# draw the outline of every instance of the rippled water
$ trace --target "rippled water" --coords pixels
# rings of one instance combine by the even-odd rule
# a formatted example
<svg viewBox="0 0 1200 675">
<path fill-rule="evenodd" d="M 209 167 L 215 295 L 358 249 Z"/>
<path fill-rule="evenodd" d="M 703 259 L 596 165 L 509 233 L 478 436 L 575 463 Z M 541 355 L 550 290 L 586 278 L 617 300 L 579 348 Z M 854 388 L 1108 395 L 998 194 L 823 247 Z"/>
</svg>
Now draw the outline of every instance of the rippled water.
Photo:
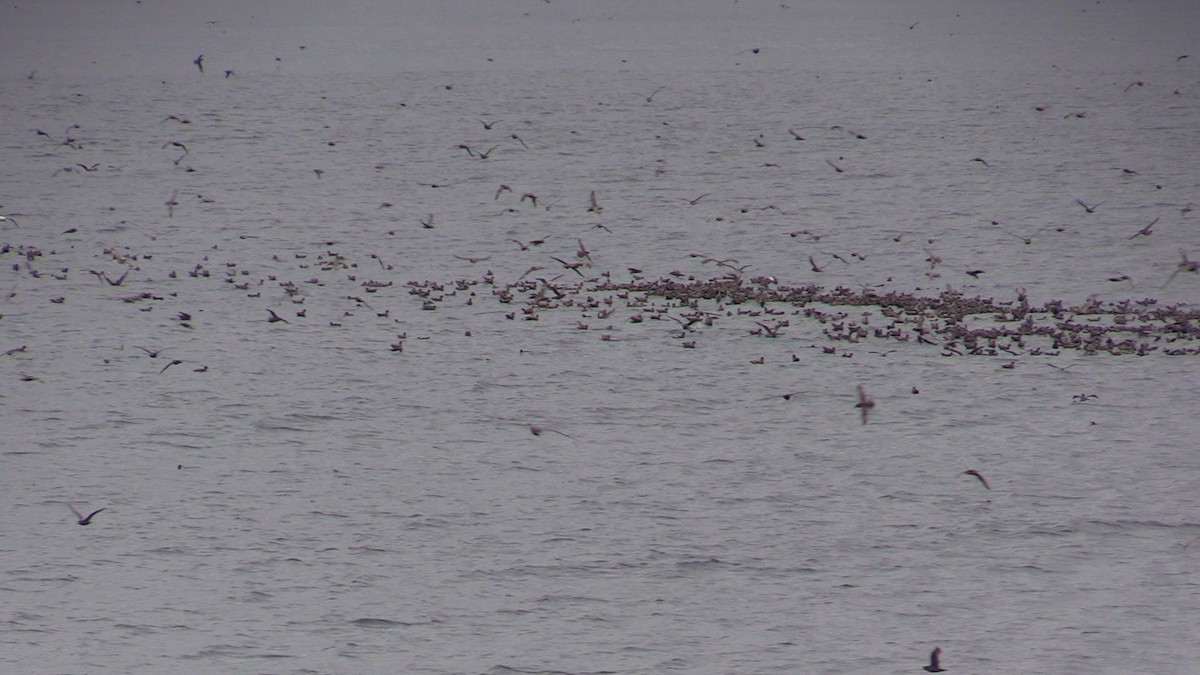
<svg viewBox="0 0 1200 675">
<path fill-rule="evenodd" d="M 0 485 L 9 509 L 0 530 L 0 662 L 15 672 L 796 673 L 917 671 L 937 645 L 950 672 L 1191 672 L 1199 655 L 1190 623 L 1198 608 L 1196 356 L 1084 354 L 1081 350 L 962 356 L 913 340 L 832 341 L 825 324 L 787 303 L 697 304 L 716 320 L 681 336 L 679 303 L 594 290 L 600 280 L 716 278 L 736 266 L 784 285 L 976 296 L 1033 301 L 1195 303 L 1200 276 L 1178 270 L 1181 250 L 1197 259 L 1198 63 L 1193 4 L 966 3 L 952 16 L 932 4 L 760 3 L 606 3 L 598 8 L 555 2 L 348 5 L 329 17 L 266 2 L 247 15 L 236 3 L 181 8 L 119 3 L 56 3 L 0 9 L 4 45 L 0 209 L 19 224 L 3 223 L 0 356 Z M 543 282 L 496 295 L 533 266 L 525 280 L 543 278 L 567 295 L 532 318 L 521 310 Z M 858 383 L 878 402 L 865 426 L 854 403 Z M 76 527 L 65 503 L 102 511 L 88 528 Z M 785 321 L 777 339 L 753 334 L 758 322 Z M 856 322 L 871 307 L 824 307 Z M 991 490 L 961 471 L 982 471 Z"/>
</svg>

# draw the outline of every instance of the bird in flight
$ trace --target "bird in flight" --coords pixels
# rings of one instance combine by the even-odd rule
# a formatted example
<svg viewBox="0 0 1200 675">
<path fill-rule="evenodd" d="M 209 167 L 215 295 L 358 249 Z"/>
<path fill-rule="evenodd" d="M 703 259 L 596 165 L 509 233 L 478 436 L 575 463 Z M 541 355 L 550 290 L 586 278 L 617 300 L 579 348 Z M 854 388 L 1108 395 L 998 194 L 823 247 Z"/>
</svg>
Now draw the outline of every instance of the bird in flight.
<svg viewBox="0 0 1200 675">
<path fill-rule="evenodd" d="M 452 256 L 457 259 L 466 261 L 473 265 L 473 264 L 490 259 L 490 256 L 462 256 L 456 254 Z"/>
<path fill-rule="evenodd" d="M 92 512 L 85 517 L 68 502 L 68 507 L 75 516 L 76 516 L 78 525 L 83 526 L 90 525 L 93 518 L 99 513 L 105 510 L 105 508 L 101 508 Z"/>
<path fill-rule="evenodd" d="M 979 472 L 976 470 L 973 469 L 962 472 L 962 475 L 971 475 L 977 478 L 982 484 L 986 489 L 990 490 L 990 487 L 985 477 Z"/>
<path fill-rule="evenodd" d="M 1127 238 L 1131 240 L 1139 236 L 1150 236 L 1152 233 L 1152 227 L 1160 220 L 1157 217 L 1147 225 L 1136 232 Z"/>
<path fill-rule="evenodd" d="M 1186 252 L 1181 250 L 1182 261 L 1178 265 L 1176 269 L 1163 285 L 1163 288 L 1170 284 L 1177 275 L 1181 272 L 1196 272 L 1200 271 L 1200 261 L 1193 261 L 1188 258 Z"/>
<path fill-rule="evenodd" d="M 203 54 L 199 54 L 193 62 L 198 68 L 201 73 L 205 72 L 204 71 L 203 64 Z"/>
<path fill-rule="evenodd" d="M 857 388 L 858 400 L 855 407 L 860 409 L 862 425 L 867 424 L 870 410 L 875 407 L 875 401 L 867 395 L 863 386 L 858 384 Z"/>
<path fill-rule="evenodd" d="M 531 424 L 529 428 L 533 435 L 538 436 L 545 432 L 550 432 L 558 434 L 573 440 L 578 440 L 573 437 L 557 430 L 535 424 Z"/>
<path fill-rule="evenodd" d="M 945 672 L 945 669 L 941 668 L 939 663 L 939 659 L 941 651 L 940 647 L 936 647 L 930 654 L 930 663 L 922 668 L 926 671 L 932 673 L 941 672 Z"/>
</svg>

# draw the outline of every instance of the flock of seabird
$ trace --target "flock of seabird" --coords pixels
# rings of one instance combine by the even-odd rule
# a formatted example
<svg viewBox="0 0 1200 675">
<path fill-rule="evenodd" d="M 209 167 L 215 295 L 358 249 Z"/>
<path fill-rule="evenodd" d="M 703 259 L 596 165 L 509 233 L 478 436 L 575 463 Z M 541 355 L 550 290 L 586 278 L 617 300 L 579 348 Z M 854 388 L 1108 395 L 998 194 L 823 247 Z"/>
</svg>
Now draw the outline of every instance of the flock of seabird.
<svg viewBox="0 0 1200 675">
<path fill-rule="evenodd" d="M 1156 352 L 1171 355 L 1200 355 L 1200 310 L 1188 305 L 1160 306 L 1154 299 L 1105 303 L 1094 298 L 1073 307 L 1056 300 L 1033 306 L 1022 291 L 1009 300 L 968 296 L 950 289 L 933 295 L 811 284 L 790 287 L 767 275 L 749 275 L 750 265 L 699 253 L 689 254 L 721 272 L 707 276 L 673 270 L 656 278 L 633 266 L 626 273 L 594 272 L 593 254 L 577 236 L 574 252 L 541 256 L 518 278 L 503 283 L 493 272 L 448 281 L 409 281 L 404 286 L 422 310 L 433 311 L 453 300 L 470 306 L 486 297 L 513 310 L 503 314 L 509 320 L 538 321 L 543 314 L 556 311 L 578 312 L 577 326 L 583 331 L 600 321 L 600 339 L 613 342 L 620 330 L 669 321 L 673 326 L 661 331 L 684 347 L 696 350 L 706 329 L 748 318 L 748 336 L 778 340 L 802 320 L 818 325 L 821 339 L 795 339 L 795 347 L 853 359 L 856 347 L 878 342 L 926 347 L 946 357 L 985 356 L 1014 357 L 1001 367 L 1012 370 L 1018 356 L 1051 357 L 1067 352 L 1143 356 Z M 295 304 L 303 304 L 305 294 L 297 281 L 270 276 L 248 281 L 246 269 L 229 269 L 215 276 L 207 258 L 185 273 L 195 279 L 218 278 L 254 298 L 262 294 L 249 288 L 275 282 Z M 38 263 L 47 254 L 37 246 L 5 244 L 0 253 L 18 255 L 12 269 L 43 279 Z M 317 256 L 316 269 L 346 274 L 353 280 L 367 272 L 331 248 Z M 136 254 L 106 250 L 125 270 L 115 281 L 105 271 L 91 271 L 103 282 L 118 287 L 147 260 Z M 861 384 L 854 405 L 864 426 L 877 405 Z M 266 322 L 286 324 L 307 319 L 307 308 L 300 307 L 288 319 L 275 308 L 266 307 Z M 463 143 L 456 146 L 472 160 L 488 160 L 502 145 L 483 148 Z M 386 294 L 395 281 L 368 277 L 359 281 L 364 293 Z M 1200 263 L 1180 250 L 1181 260 L 1163 287 L 1181 273 L 1200 273 Z M 39 129 L 35 133 L 63 146 L 80 149 L 73 124 L 61 140 Z M 149 289 L 120 299 L 129 303 L 162 303 L 165 299 Z M 596 190 L 589 191 L 583 204 L 585 213 L 600 216 L 605 211 Z M 160 147 L 181 152 L 171 160 L 178 167 L 191 153 L 185 142 L 168 140 Z M 549 237 L 525 241 L 509 238 L 522 253 L 536 254 Z M 68 503 L 78 525 L 88 526 L 104 507 L 85 515 Z M 544 425 L 529 424 L 533 436 L 551 433 L 575 440 L 574 436 Z M 928 276 L 936 279 L 941 258 L 927 249 Z M 491 255 L 457 254 L 453 257 L 472 266 L 490 259 Z M 926 672 L 942 672 L 939 647 L 932 650 Z M 175 217 L 179 204 L 179 189 L 166 200 L 167 217 Z M 962 471 L 990 491 L 988 480 L 977 469 Z M 868 136 L 836 125 L 829 128 L 859 141 Z M 1150 237 L 1158 217 L 1128 238 Z M 789 235 L 819 242 L 821 235 L 799 229 Z M 0 215 L 0 225 L 22 229 L 13 215 Z M 538 195 L 525 191 L 519 199 L 539 209 Z M 826 271 L 811 254 L 806 258 L 813 275 Z M 1104 204 L 1074 200 L 1089 215 Z M 179 325 L 191 329 L 192 314 L 178 310 Z M 388 346 L 393 353 L 402 353 L 406 332 Z M 424 230 L 436 227 L 433 213 L 418 221 Z M 165 351 L 134 345 L 153 360 Z M 668 87 L 662 85 L 643 98 L 648 105 Z M 795 142 L 807 140 L 794 126 L 786 130 Z M 828 157 L 825 162 L 838 175 L 847 169 Z M 371 254 L 383 273 L 393 269 L 376 254 Z M 488 131 L 503 120 L 476 120 Z M 191 124 L 188 118 L 170 114 L 163 120 Z M 375 309 L 360 297 L 351 297 L 356 307 Z M 182 359 L 171 359 L 157 373 L 186 362 Z M 98 171 L 99 164 L 75 164 L 85 172 Z M 495 200 L 513 189 L 504 183 L 495 192 Z M 203 53 L 191 62 L 204 74 Z M 25 352 L 25 345 L 4 352 L 4 357 Z M 1034 237 L 1005 232 L 1031 245 Z M 692 207 L 712 194 L 705 193 L 687 202 Z M 426 184 L 434 189 L 458 183 L 453 181 Z M 986 271 L 974 268 L 965 273 L 977 278 Z M 558 274 L 542 273 L 552 261 Z M 986 158 L 970 159 L 990 170 Z M 831 258 L 848 264 L 847 258 L 833 252 Z M 527 149 L 526 142 L 514 133 L 510 137 Z M 866 352 L 884 357 L 896 350 Z M 783 393 L 785 401 L 804 392 Z M 611 232 L 602 222 L 591 227 Z M 390 319 L 390 309 L 375 315 Z M 765 148 L 761 133 L 754 144 Z M 759 54 L 757 47 L 739 53 Z M 1085 119 L 1083 111 L 1067 115 Z M 1125 91 L 1145 83 L 1136 80 Z M 66 269 L 52 278 L 66 278 Z M 765 363 L 761 355 L 750 363 Z M 847 254 L 865 260 L 860 252 Z M 311 269 L 306 261 L 297 269 Z"/>
</svg>

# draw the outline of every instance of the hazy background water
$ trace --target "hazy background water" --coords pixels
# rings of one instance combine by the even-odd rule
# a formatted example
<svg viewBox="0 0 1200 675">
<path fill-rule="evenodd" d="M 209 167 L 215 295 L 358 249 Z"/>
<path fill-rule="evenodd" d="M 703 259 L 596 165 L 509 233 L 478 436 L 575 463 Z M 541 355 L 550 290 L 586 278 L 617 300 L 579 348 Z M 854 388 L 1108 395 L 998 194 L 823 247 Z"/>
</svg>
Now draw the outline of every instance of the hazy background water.
<svg viewBox="0 0 1200 675">
<path fill-rule="evenodd" d="M 785 283 L 1013 298 L 1020 287 L 1034 300 L 1194 302 L 1200 277 L 1175 272 L 1182 251 L 1200 257 L 1196 222 L 1200 6 L 1193 3 L 817 2 L 574 3 L 541 1 L 299 5 L 292 3 L 49 2 L 0 8 L 0 213 L 7 213 L 0 326 L 0 356 L 2 453 L 0 663 L 11 672 L 204 672 L 619 673 L 914 672 L 938 644 L 949 672 L 1195 672 L 1198 557 L 1195 356 L 947 357 L 933 346 L 871 340 L 824 355 L 824 325 L 792 315 L 779 340 L 750 335 L 754 318 L 726 316 L 682 350 L 671 320 L 630 323 L 637 310 L 549 309 L 530 322 L 480 281 L 490 269 L 499 288 L 522 275 L 579 279 L 549 257 L 573 261 L 580 239 L 593 255 L 589 273 L 720 276 L 692 252 L 727 259 Z M 868 425 L 859 424 L 853 387 L 863 382 L 879 403 Z M 443 283 L 434 312 L 409 292 L 408 281 Z M 104 510 L 88 528 L 75 527 L 64 502 Z M 571 435 L 529 434 L 535 422 Z M 526 252 L 508 239 L 548 241 Z M 959 472 L 980 469 L 992 490 Z M 1128 238 L 1157 217 L 1152 236 Z M 603 212 L 587 212 L 593 189 Z"/>
</svg>

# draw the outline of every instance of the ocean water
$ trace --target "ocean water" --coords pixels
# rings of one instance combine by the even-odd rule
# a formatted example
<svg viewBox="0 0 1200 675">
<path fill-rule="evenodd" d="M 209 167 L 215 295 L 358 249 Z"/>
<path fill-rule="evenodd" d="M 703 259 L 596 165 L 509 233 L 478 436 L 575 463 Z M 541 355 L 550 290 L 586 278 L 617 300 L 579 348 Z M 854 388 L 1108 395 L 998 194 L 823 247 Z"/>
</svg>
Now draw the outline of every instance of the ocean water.
<svg viewBox="0 0 1200 675">
<path fill-rule="evenodd" d="M 354 3 L 337 9 L 279 4 L 145 2 L 23 4 L 0 9 L 0 214 L 0 379 L 0 488 L 8 513 L 0 527 L 0 669 L 8 672 L 519 673 L 917 673 L 937 645 L 949 673 L 1195 673 L 1200 523 L 1197 366 L 1199 230 L 1200 7 L 1185 2 L 943 3 L 742 2 L 546 2 Z M 1030 332 L 978 341 L 962 330 L 1017 327 L 1027 298 Z M 1144 353 L 1063 338 L 1101 329 Z M 81 528 L 66 505 L 101 514 Z M 876 402 L 863 424 L 857 386 Z"/>
</svg>

